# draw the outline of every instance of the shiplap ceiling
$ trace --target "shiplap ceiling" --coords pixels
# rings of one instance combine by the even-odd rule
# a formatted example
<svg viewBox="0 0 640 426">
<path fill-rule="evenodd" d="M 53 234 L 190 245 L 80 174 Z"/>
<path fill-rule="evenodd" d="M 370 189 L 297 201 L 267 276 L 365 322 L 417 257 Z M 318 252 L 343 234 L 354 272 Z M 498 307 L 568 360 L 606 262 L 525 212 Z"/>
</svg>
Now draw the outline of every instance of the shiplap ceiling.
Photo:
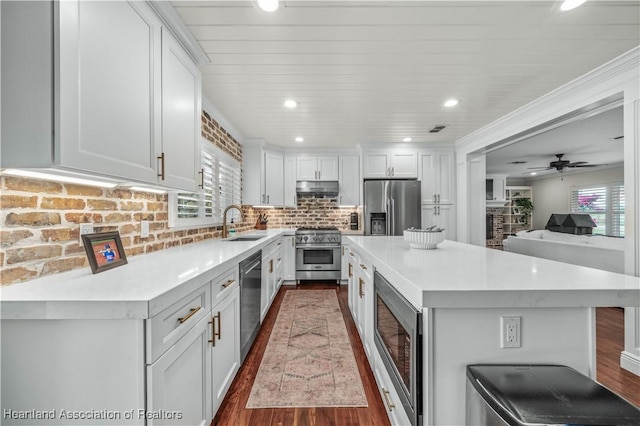
<svg viewBox="0 0 640 426">
<path fill-rule="evenodd" d="M 286 147 L 352 147 L 374 143 L 396 143 L 407 137 L 424 144 L 450 143 L 612 59 L 640 44 L 640 1 L 591 1 L 572 11 L 560 12 L 559 1 L 329 1 L 286 0 L 273 14 L 262 11 L 252 1 L 172 1 L 173 5 L 212 62 L 201 67 L 203 75 L 203 94 L 245 138 L 263 138 L 270 144 Z M 460 104 L 452 109 L 443 108 L 443 102 L 450 97 L 460 98 Z M 282 106 L 287 98 L 298 100 L 298 108 L 290 110 Z M 440 133 L 431 134 L 427 131 L 437 123 L 448 126 Z M 305 143 L 295 143 L 296 136 L 304 137 Z"/>
</svg>

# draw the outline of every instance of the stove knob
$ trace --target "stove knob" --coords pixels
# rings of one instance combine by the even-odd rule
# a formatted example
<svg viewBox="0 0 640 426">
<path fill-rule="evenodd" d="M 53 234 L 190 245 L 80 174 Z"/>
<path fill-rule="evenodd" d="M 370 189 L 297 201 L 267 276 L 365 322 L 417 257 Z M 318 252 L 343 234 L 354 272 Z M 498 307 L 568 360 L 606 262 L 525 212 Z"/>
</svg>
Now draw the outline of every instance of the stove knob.
<svg viewBox="0 0 640 426">
<path fill-rule="evenodd" d="M 307 236 L 304 236 L 303 239 L 305 243 L 307 242 L 308 238 Z"/>
</svg>

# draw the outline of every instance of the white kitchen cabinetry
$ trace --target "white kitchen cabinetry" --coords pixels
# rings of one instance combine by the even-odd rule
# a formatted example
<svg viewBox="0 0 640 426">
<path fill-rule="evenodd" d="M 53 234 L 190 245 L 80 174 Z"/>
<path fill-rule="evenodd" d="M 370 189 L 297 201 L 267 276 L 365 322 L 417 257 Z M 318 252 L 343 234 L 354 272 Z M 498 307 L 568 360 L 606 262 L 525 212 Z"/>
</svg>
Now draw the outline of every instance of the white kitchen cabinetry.
<svg viewBox="0 0 640 426">
<path fill-rule="evenodd" d="M 391 425 L 395 426 L 410 425 L 411 423 L 406 413 L 403 408 L 402 402 L 380 357 L 378 350 L 374 350 L 370 359 L 371 366 L 373 370 L 380 394 L 384 404 Z M 427 424 L 426 420 L 423 424 Z"/>
<path fill-rule="evenodd" d="M 200 74 L 193 63 L 167 33 L 154 13 L 144 2 L 2 2 L 2 24 L 3 51 L 2 90 L 2 167 L 45 168 L 101 175 L 122 180 L 164 185 L 189 190 L 196 189 L 200 131 Z M 163 153 L 165 180 L 161 179 Z"/>
<path fill-rule="evenodd" d="M 343 237 L 343 242 L 341 246 L 341 281 L 348 281 L 349 272 L 348 261 L 349 246 L 348 245 L 344 243 L 344 239 Z"/>
<path fill-rule="evenodd" d="M 352 156 L 339 156 L 339 193 L 338 204 L 345 206 L 356 206 L 360 205 L 360 195 L 361 185 L 359 161 L 359 157 L 354 155 Z"/>
<path fill-rule="evenodd" d="M 486 187 L 486 196 L 485 198 L 487 207 L 503 207 L 506 203 L 506 175 L 486 175 L 486 179 L 485 183 Z"/>
<path fill-rule="evenodd" d="M 283 242 L 282 246 L 283 258 L 283 279 L 286 281 L 296 281 L 296 255 L 295 240 L 295 236 L 283 236 L 282 238 Z"/>
<path fill-rule="evenodd" d="M 295 156 L 285 155 L 284 158 L 284 176 L 283 180 L 284 192 L 284 207 L 297 207 L 296 181 L 297 159 Z"/>
<path fill-rule="evenodd" d="M 283 206 L 284 202 L 284 160 L 283 155 L 279 153 L 266 151 L 265 154 L 265 159 L 264 163 L 265 167 L 265 188 L 263 205 Z"/>
<path fill-rule="evenodd" d="M 345 246 L 344 250 L 344 254 L 342 260 L 343 263 L 346 263 L 346 272 L 348 287 L 348 305 L 355 323 L 356 313 L 355 311 L 356 307 L 356 299 L 358 295 L 356 287 L 356 281 L 357 279 L 355 275 L 356 269 L 356 264 L 357 266 L 355 255 L 351 250 L 350 246 Z"/>
<path fill-rule="evenodd" d="M 335 181 L 339 179 L 338 166 L 338 156 L 304 156 L 302 155 L 297 157 L 297 180 L 328 181 Z"/>
<path fill-rule="evenodd" d="M 360 256 L 353 248 L 349 248 L 348 253 L 350 267 L 348 265 L 350 299 L 351 303 L 350 308 L 359 334 L 369 361 L 372 362 L 372 351 L 374 347 L 373 336 L 373 269 L 372 265 Z"/>
<path fill-rule="evenodd" d="M 281 284 L 281 281 L 278 269 L 278 260 L 282 258 L 281 238 L 262 249 L 261 303 L 260 316 L 262 323 L 269 309 L 277 291 Z"/>
<path fill-rule="evenodd" d="M 420 155 L 422 199 L 422 204 L 455 204 L 455 154 L 453 151 L 441 152 L 435 151 L 433 152 L 421 152 Z"/>
<path fill-rule="evenodd" d="M 418 174 L 417 151 L 400 149 L 399 150 L 371 151 L 363 151 L 363 178 L 417 178 Z"/>
<path fill-rule="evenodd" d="M 264 149 L 260 142 L 248 141 L 243 148 L 243 164 L 246 166 L 242 168 L 243 178 L 243 203 L 246 204 L 264 206 L 282 206 L 284 203 L 284 177 L 285 173 L 284 166 L 284 157 L 280 152 Z"/>
<path fill-rule="evenodd" d="M 147 409 L 151 412 L 159 412 L 163 410 L 177 413 L 168 418 L 147 420 L 149 425 L 190 425 L 207 423 L 212 418 L 211 393 L 211 368 L 212 364 L 211 359 L 209 318 L 203 318 L 182 338 L 155 362 L 147 368 Z"/>
<path fill-rule="evenodd" d="M 230 292 L 213 308 L 211 314 L 211 332 L 210 337 L 212 380 L 213 413 L 215 414 L 228 390 L 240 366 L 240 312 L 239 283 L 236 281 L 223 289 Z"/>
<path fill-rule="evenodd" d="M 201 116 L 201 80 L 200 71 L 175 38 L 168 32 L 166 28 L 162 28 L 162 144 L 160 158 L 160 184 L 183 189 L 197 189 L 199 183 L 200 159 Z"/>
<path fill-rule="evenodd" d="M 455 205 L 422 205 L 422 214 L 421 218 L 422 224 L 422 228 L 426 228 L 434 226 L 445 229 L 444 234 L 444 238 L 450 240 L 455 240 Z"/>
</svg>

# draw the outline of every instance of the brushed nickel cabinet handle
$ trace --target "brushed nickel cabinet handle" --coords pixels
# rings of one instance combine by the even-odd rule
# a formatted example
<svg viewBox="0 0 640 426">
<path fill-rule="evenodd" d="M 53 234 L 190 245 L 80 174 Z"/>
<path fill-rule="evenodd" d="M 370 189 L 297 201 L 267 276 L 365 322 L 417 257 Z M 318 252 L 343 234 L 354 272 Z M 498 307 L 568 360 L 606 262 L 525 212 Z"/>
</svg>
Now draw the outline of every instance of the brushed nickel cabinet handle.
<svg viewBox="0 0 640 426">
<path fill-rule="evenodd" d="M 160 169 L 161 171 L 157 176 L 161 177 L 161 180 L 165 180 L 165 154 L 163 151 L 161 154 L 157 159 L 160 160 Z"/>
<path fill-rule="evenodd" d="M 393 411 L 394 407 L 395 409 L 395 405 L 390 399 L 390 392 L 387 390 L 383 388 L 382 387 L 384 398 L 385 396 L 385 401 L 388 407 L 389 407 L 389 411 Z"/>
<path fill-rule="evenodd" d="M 222 283 L 222 288 L 224 289 L 232 285 L 237 281 L 231 279 L 229 280 L 227 280 L 227 282 L 223 284 Z"/>
<path fill-rule="evenodd" d="M 364 293 L 363 288 L 364 282 L 362 278 L 359 278 L 359 296 L 360 298 L 364 297 Z"/>
<path fill-rule="evenodd" d="M 181 324 L 185 322 L 201 309 L 201 306 L 197 306 L 199 307 L 191 308 L 188 314 L 183 317 L 179 318 L 178 319 L 179 323 Z"/>
</svg>

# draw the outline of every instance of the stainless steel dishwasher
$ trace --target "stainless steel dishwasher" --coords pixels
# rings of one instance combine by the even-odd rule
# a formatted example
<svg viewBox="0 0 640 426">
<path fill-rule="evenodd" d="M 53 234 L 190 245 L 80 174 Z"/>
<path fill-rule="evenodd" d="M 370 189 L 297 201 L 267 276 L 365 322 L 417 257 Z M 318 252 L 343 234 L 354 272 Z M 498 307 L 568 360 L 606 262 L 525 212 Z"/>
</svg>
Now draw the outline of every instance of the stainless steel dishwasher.
<svg viewBox="0 0 640 426">
<path fill-rule="evenodd" d="M 262 252 L 259 251 L 240 263 L 240 328 L 241 362 L 244 362 L 245 358 L 251 347 L 259 330 L 260 323 L 261 283 Z"/>
</svg>

